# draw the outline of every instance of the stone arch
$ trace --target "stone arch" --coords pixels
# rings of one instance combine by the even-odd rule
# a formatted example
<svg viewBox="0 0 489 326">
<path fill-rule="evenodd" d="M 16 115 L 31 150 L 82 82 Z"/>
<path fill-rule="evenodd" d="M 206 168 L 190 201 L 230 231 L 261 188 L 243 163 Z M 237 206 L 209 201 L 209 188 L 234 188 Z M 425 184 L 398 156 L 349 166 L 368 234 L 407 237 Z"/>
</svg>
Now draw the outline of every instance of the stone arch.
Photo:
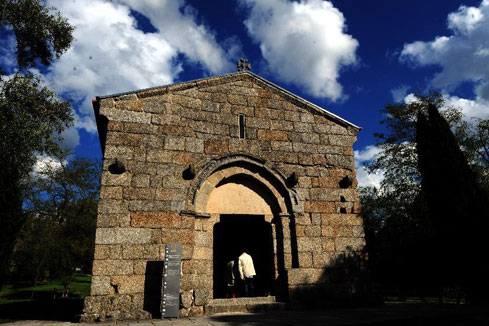
<svg viewBox="0 0 489 326">
<path fill-rule="evenodd" d="M 211 196 L 216 196 L 216 189 L 221 188 L 223 192 L 226 187 L 237 187 L 236 184 L 240 185 L 242 191 L 247 191 L 247 188 L 259 193 L 258 195 L 269 205 L 272 215 L 286 215 L 291 216 L 297 209 L 297 196 L 294 190 L 287 187 L 285 183 L 287 179 L 280 171 L 273 167 L 267 165 L 265 161 L 249 155 L 241 154 L 232 154 L 212 160 L 204 166 L 192 183 L 187 198 L 186 211 L 194 213 L 198 215 L 203 214 L 208 214 L 207 210 L 209 199 L 213 200 Z M 252 183 L 257 187 L 248 187 Z M 248 195 L 253 196 L 252 192 L 248 192 Z M 256 196 L 256 200 L 261 201 Z"/>
</svg>

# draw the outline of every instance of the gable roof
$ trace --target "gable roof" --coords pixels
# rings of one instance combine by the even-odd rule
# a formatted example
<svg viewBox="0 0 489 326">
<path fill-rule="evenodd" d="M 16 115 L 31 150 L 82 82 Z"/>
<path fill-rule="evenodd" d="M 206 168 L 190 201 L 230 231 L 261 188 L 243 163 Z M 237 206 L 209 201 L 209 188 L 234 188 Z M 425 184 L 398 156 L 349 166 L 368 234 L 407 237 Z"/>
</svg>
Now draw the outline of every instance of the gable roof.
<svg viewBox="0 0 489 326">
<path fill-rule="evenodd" d="M 237 77 L 245 75 L 249 77 L 262 87 L 276 94 L 280 95 L 292 103 L 300 107 L 304 107 L 314 111 L 325 116 L 341 125 L 349 126 L 359 131 L 362 128 L 346 120 L 335 114 L 330 112 L 319 106 L 306 100 L 298 95 L 292 93 L 281 87 L 250 71 L 239 71 L 232 73 L 223 75 L 204 78 L 188 81 L 160 86 L 125 92 L 102 96 L 97 96 L 97 100 L 109 98 L 119 97 L 132 94 L 136 94 L 140 97 L 147 97 L 195 87 L 204 84 L 216 85 L 232 81 Z"/>
</svg>

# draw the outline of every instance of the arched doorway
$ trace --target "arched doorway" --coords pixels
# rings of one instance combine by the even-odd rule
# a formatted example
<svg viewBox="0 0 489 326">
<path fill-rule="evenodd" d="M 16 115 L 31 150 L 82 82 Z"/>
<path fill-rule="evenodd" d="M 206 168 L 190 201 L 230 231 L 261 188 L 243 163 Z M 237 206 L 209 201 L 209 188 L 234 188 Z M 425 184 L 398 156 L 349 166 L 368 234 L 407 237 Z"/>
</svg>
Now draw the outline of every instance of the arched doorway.
<svg viewBox="0 0 489 326">
<path fill-rule="evenodd" d="M 239 278 L 239 273 L 237 269 L 237 258 L 245 250 L 253 258 L 255 270 L 257 274 L 254 281 L 255 287 L 254 296 L 266 296 L 274 293 L 275 260 L 273 245 L 272 218 L 278 214 L 280 208 L 272 192 L 252 176 L 242 173 L 238 173 L 219 182 L 209 195 L 205 211 L 211 214 L 219 214 L 219 222 L 214 225 L 213 230 L 213 298 L 221 298 L 238 297 L 243 295 L 242 283 Z M 234 286 L 229 286 L 234 276 Z M 234 268 L 230 268 L 230 263 L 234 261 Z"/>
<path fill-rule="evenodd" d="M 212 298 L 227 298 L 226 275 L 227 263 L 240 255 L 242 249 L 248 250 L 254 260 L 257 273 L 255 292 L 257 296 L 276 294 L 282 297 L 286 289 L 285 268 L 292 265 L 298 253 L 294 250 L 292 225 L 294 208 L 297 203 L 296 194 L 292 189 L 288 189 L 285 184 L 285 176 L 278 171 L 265 165 L 264 161 L 239 154 L 210 161 L 194 179 L 193 187 L 189 189 L 186 212 L 201 220 L 202 229 L 212 244 L 212 255 L 202 256 L 199 248 L 197 258 L 207 260 L 212 264 L 212 289 L 208 288 Z M 239 286 L 235 292 L 239 295 Z"/>
</svg>

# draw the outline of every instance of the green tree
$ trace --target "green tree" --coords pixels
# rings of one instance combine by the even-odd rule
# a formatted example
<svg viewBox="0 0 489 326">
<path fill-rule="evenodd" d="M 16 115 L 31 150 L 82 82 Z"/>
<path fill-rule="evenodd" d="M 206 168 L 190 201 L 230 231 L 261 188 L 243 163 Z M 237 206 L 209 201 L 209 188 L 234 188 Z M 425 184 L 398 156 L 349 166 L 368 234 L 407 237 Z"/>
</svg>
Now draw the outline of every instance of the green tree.
<svg viewBox="0 0 489 326">
<path fill-rule="evenodd" d="M 45 3 L 39 0 L 2 0 L 0 3 L 0 28 L 6 27 L 11 28 L 15 36 L 17 44 L 17 50 L 16 52 L 18 64 L 21 69 L 27 68 L 33 65 L 39 60 L 41 64 L 48 66 L 57 58 L 70 47 L 73 40 L 72 34 L 74 29 L 65 18 L 61 16 L 59 12 L 45 6 Z"/>
<path fill-rule="evenodd" d="M 4 282 L 10 268 L 10 259 L 16 237 L 26 218 L 22 208 L 23 204 L 24 180 L 32 169 L 38 155 L 52 155 L 59 151 L 59 134 L 73 122 L 73 116 L 68 103 L 62 100 L 46 87 L 42 85 L 40 78 L 25 72 L 37 64 L 48 65 L 68 49 L 73 39 L 72 35 L 73 27 L 57 12 L 46 7 L 41 0 L 1 0 L 0 5 L 0 27 L 12 32 L 17 42 L 16 56 L 19 70 L 12 76 L 7 76 L 0 70 L 0 150 L 2 154 L 0 158 L 0 226 L 0 288 Z"/>
<path fill-rule="evenodd" d="M 421 174 L 421 180 L 422 192 L 427 202 L 429 210 L 428 216 L 431 220 L 436 236 L 436 249 L 437 255 L 433 258 L 437 263 L 440 278 L 447 283 L 459 287 L 465 288 L 472 300 L 481 300 L 480 289 L 487 289 L 486 275 L 489 271 L 487 261 L 482 259 L 488 250 L 485 239 L 485 231 L 489 225 L 489 198 L 477 181 L 476 175 L 470 167 L 447 121 L 443 118 L 434 104 L 429 104 L 427 113 L 419 112 L 416 127 L 416 138 L 419 170 Z"/>
<path fill-rule="evenodd" d="M 23 280 L 28 280 L 34 283 L 45 278 L 60 280 L 67 286 L 71 280 L 77 267 L 86 272 L 90 271 L 93 252 L 99 183 L 101 172 L 99 163 L 92 160 L 81 158 L 75 158 L 68 162 L 64 159 L 57 160 L 55 164 L 48 164 L 40 171 L 32 175 L 29 181 L 30 190 L 24 204 L 28 219 L 21 230 L 14 255 L 13 264 L 16 277 Z"/>
<path fill-rule="evenodd" d="M 483 156 L 484 150 L 483 140 L 487 142 L 487 138 L 481 137 L 478 131 L 485 126 L 483 121 L 475 128 L 465 121 L 460 111 L 455 108 L 446 108 L 443 98 L 440 94 L 433 92 L 426 96 L 417 96 L 417 100 L 408 104 L 387 105 L 382 112 L 386 118 L 382 122 L 386 128 L 386 132 L 377 134 L 377 145 L 382 151 L 367 167 L 372 171 L 383 170 L 384 178 L 379 189 L 362 189 L 361 193 L 370 261 L 378 280 L 391 289 L 419 290 L 431 284 L 432 291 L 439 291 L 437 283 L 441 282 L 439 275 L 432 273 L 436 268 L 433 257 L 437 255 L 435 243 L 435 235 L 433 222 L 429 217 L 428 205 L 422 191 L 416 144 L 417 119 L 419 114 L 428 115 L 428 107 L 432 106 L 444 109 L 441 113 L 461 146 L 463 154 L 467 158 L 481 182 L 488 167 Z"/>
</svg>

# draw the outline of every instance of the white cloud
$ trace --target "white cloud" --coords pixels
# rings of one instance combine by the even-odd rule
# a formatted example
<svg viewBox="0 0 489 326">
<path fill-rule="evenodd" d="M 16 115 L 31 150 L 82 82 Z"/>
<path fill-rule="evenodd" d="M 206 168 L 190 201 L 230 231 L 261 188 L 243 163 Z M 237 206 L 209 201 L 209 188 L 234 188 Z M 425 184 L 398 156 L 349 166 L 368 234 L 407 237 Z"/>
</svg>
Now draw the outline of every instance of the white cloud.
<svg viewBox="0 0 489 326">
<path fill-rule="evenodd" d="M 443 94 L 445 101 L 445 105 L 442 109 L 446 109 L 450 107 L 458 108 L 462 113 L 464 118 L 467 122 L 471 122 L 474 118 L 477 119 L 489 119 L 489 102 L 481 99 L 473 100 L 457 97 L 459 96 L 452 96 L 448 94 Z M 404 97 L 404 103 L 407 104 L 417 101 L 417 98 L 412 92 Z"/>
<path fill-rule="evenodd" d="M 478 23 L 483 20 L 484 16 L 480 8 L 472 7 L 467 7 L 463 5 L 459 7 L 458 12 L 450 13 L 448 17 L 448 27 L 456 33 L 467 34 L 476 28 Z"/>
<path fill-rule="evenodd" d="M 472 118 L 489 119 L 489 102 L 485 101 L 481 99 L 477 100 L 472 100 L 461 98 L 457 96 L 446 96 L 446 105 L 455 107 L 460 108 L 463 114 L 465 119 L 469 120 Z"/>
<path fill-rule="evenodd" d="M 199 66 L 205 71 L 214 74 L 230 71 L 233 66 L 228 59 L 226 52 L 217 42 L 213 33 L 206 26 L 196 23 L 196 18 L 189 7 L 184 7 L 184 1 L 124 0 L 113 2 L 102 0 L 48 0 L 48 5 L 57 8 L 75 27 L 74 36 L 75 40 L 71 48 L 52 65 L 44 76 L 46 82 L 53 85 L 58 93 L 81 103 L 76 119 L 75 128 L 94 133 L 96 129 L 92 109 L 91 99 L 98 95 L 105 95 L 172 83 L 182 70 L 182 59 Z M 136 28 L 137 22 L 131 14 L 131 8 L 150 18 L 152 24 L 158 28 L 158 32 L 146 33 Z M 66 140 L 77 141 L 72 128 L 64 134 Z M 236 44 L 228 41 L 227 48 L 236 53 Z"/>
<path fill-rule="evenodd" d="M 397 103 L 398 103 L 402 102 L 405 98 L 410 87 L 406 85 L 402 85 L 398 87 L 390 90 L 393 100 Z"/>
<path fill-rule="evenodd" d="M 200 25 L 196 23 L 196 16 L 192 7 L 186 6 L 184 0 L 165 0 L 161 1 L 149 0 L 117 0 L 121 3 L 123 3 L 140 12 L 149 18 L 154 26 L 159 29 L 159 34 L 173 47 L 179 52 L 184 54 L 189 59 L 194 62 L 199 63 L 208 71 L 213 74 L 217 74 L 233 70 L 235 66 L 229 59 L 228 52 L 234 53 L 236 49 L 236 42 L 231 42 L 226 45 L 226 49 L 223 49 L 222 45 L 218 44 L 212 31 L 204 25 Z"/>
<path fill-rule="evenodd" d="M 249 16 L 244 22 L 249 34 L 255 42 L 259 44 L 261 52 L 271 71 L 277 74 L 283 81 L 294 84 L 316 97 L 327 97 L 334 101 L 340 99 L 342 95 L 342 87 L 338 81 L 340 69 L 345 66 L 355 64 L 357 60 L 355 52 L 358 46 L 358 41 L 351 36 L 345 33 L 346 27 L 344 15 L 328 1 L 316 0 L 303 0 L 299 2 L 283 0 L 239 0 L 241 4 L 249 8 Z"/>
<path fill-rule="evenodd" d="M 442 88 L 448 91 L 452 90 L 461 83 L 467 81 L 475 83 L 474 90 L 478 100 L 489 101 L 489 67 L 488 63 L 489 47 L 489 0 L 483 0 L 479 7 L 469 7 L 461 6 L 458 11 L 448 15 L 447 22 L 448 28 L 452 31 L 452 35 L 446 36 L 438 36 L 431 42 L 418 41 L 404 45 L 400 58 L 400 61 L 422 66 L 431 65 L 437 65 L 441 67 L 441 71 L 435 75 L 432 81 L 432 86 Z"/>
<path fill-rule="evenodd" d="M 449 14 L 447 20 L 447 26 L 452 31 L 452 35 L 446 36 L 439 36 L 430 42 L 418 41 L 404 45 L 400 58 L 401 62 L 411 63 L 415 66 L 437 65 L 441 67 L 441 71 L 433 76 L 431 86 L 443 89 L 446 93 L 445 97 L 448 105 L 461 108 L 467 120 L 474 118 L 489 119 L 489 5 L 489 0 L 485 0 L 477 7 L 460 6 L 457 11 Z M 466 81 L 473 83 L 475 96 L 473 100 L 451 95 L 457 86 Z"/>
<path fill-rule="evenodd" d="M 368 145 L 362 150 L 358 151 L 354 151 L 355 166 L 357 173 L 357 179 L 360 187 L 375 187 L 379 190 L 383 177 L 383 171 L 379 170 L 373 173 L 369 173 L 366 168 L 364 164 L 369 162 L 377 156 L 381 151 L 379 148 L 373 145 Z"/>
<path fill-rule="evenodd" d="M 34 177 L 43 177 L 43 173 L 45 173 L 49 171 L 53 171 L 57 170 L 61 168 L 62 164 L 59 159 L 50 156 L 44 155 L 38 155 L 32 171 L 31 174 Z M 66 160 L 62 163 L 66 164 Z"/>
<path fill-rule="evenodd" d="M 76 116 L 75 120 L 74 125 L 77 129 L 84 129 L 88 132 L 94 133 L 97 132 L 97 127 L 95 121 L 91 117 L 87 116 L 79 117 L 81 116 Z"/>
<path fill-rule="evenodd" d="M 406 95 L 404 99 L 404 103 L 407 104 L 413 103 L 413 102 L 417 101 L 417 97 L 412 93 L 411 93 L 407 95 Z"/>
</svg>

